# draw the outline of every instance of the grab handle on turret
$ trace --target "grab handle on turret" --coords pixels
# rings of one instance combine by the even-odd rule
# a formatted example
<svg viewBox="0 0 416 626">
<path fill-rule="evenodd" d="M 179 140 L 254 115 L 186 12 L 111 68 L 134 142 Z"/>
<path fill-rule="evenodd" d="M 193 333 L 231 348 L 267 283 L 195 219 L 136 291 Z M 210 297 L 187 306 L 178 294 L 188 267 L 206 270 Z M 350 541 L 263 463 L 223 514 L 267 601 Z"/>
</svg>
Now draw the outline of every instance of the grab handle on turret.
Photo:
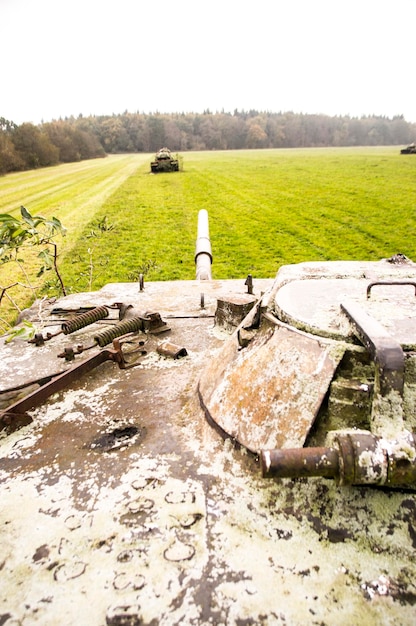
<svg viewBox="0 0 416 626">
<path fill-rule="evenodd" d="M 211 245 L 209 231 L 208 213 L 205 209 L 201 209 L 198 214 L 198 225 L 195 256 L 196 272 L 196 280 L 211 280 L 212 278 L 211 272 L 212 256 Z"/>
</svg>

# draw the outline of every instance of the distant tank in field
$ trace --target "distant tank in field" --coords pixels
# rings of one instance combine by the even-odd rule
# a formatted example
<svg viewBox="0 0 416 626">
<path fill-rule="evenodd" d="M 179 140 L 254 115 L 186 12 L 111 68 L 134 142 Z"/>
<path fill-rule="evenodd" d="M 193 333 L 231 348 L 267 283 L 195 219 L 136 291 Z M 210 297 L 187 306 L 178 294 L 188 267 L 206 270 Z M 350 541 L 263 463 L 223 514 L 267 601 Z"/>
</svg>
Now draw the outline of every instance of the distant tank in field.
<svg viewBox="0 0 416 626">
<path fill-rule="evenodd" d="M 179 171 L 179 160 L 173 157 L 170 150 L 166 147 L 163 147 L 156 153 L 155 158 L 151 163 L 151 172 L 154 173 L 162 172 Z"/>
<path fill-rule="evenodd" d="M 416 154 L 416 145 L 415 143 L 411 143 L 405 148 L 401 150 L 401 154 Z"/>
</svg>

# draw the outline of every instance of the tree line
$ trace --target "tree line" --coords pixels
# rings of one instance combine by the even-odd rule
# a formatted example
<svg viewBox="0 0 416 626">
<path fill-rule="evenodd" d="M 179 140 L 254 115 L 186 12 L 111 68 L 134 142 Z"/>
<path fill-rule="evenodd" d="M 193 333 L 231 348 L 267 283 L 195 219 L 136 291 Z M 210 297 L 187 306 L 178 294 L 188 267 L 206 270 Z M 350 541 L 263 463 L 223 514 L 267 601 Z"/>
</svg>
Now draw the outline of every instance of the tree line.
<svg viewBox="0 0 416 626">
<path fill-rule="evenodd" d="M 416 139 L 416 124 L 407 122 L 401 114 L 392 118 L 381 116 L 369 116 L 357 117 L 285 112 L 274 113 L 257 111 L 211 112 L 207 110 L 202 113 L 125 113 L 116 115 L 71 117 L 37 125 L 26 123 L 18 125 L 0 116 L 0 174 L 10 172 L 105 156 L 112 153 L 155 152 L 163 146 L 167 146 L 173 151 L 314 147 L 397 145 L 406 145 Z"/>
</svg>

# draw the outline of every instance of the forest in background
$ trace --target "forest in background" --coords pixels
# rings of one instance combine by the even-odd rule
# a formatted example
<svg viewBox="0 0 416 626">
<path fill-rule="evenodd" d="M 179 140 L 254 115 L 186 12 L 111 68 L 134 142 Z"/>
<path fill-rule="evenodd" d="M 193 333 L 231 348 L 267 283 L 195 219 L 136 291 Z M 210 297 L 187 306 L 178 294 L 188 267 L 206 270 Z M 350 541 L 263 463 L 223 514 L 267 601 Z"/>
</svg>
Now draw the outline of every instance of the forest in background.
<svg viewBox="0 0 416 626">
<path fill-rule="evenodd" d="M 115 115 L 70 117 L 36 125 L 29 123 L 18 125 L 0 116 L 0 174 L 95 158 L 118 153 L 155 152 L 165 145 L 173 151 L 193 151 L 312 147 L 372 146 L 383 145 L 406 145 L 416 140 L 416 124 L 407 122 L 401 114 L 392 118 L 381 116 L 369 116 L 357 117 L 283 112 L 235 111 L 231 113 L 219 112 L 213 113 L 208 110 L 203 113 L 126 113 Z"/>
</svg>

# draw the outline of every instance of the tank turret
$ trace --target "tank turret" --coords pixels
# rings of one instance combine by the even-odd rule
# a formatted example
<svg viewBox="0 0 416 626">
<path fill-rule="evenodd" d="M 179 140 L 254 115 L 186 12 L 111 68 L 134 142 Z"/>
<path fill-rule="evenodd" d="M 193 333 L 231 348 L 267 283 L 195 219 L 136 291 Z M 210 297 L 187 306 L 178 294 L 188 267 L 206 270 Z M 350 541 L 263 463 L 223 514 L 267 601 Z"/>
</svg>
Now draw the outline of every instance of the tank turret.
<svg viewBox="0 0 416 626">
<path fill-rule="evenodd" d="M 225 433 L 261 457 L 265 476 L 295 477 L 321 475 L 332 476 L 339 484 L 416 485 L 415 407 L 416 371 L 416 344 L 413 327 L 416 316 L 416 265 L 401 255 L 377 262 L 345 262 L 305 263 L 281 268 L 271 289 L 262 297 L 231 338 L 226 342 L 217 358 L 203 374 L 199 382 L 200 397 L 207 414 Z"/>
</svg>

